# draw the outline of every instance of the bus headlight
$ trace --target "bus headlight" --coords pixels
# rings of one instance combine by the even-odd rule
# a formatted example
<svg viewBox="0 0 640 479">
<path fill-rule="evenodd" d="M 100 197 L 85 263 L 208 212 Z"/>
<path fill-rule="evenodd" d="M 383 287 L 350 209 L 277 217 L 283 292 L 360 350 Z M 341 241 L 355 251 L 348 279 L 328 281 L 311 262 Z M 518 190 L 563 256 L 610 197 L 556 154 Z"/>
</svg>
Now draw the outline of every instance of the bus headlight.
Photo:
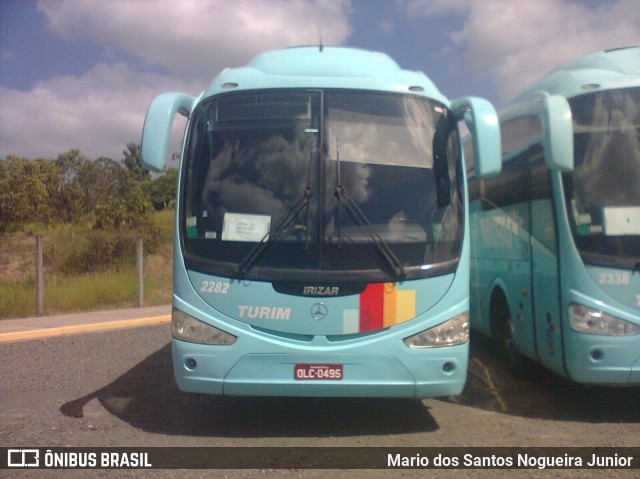
<svg viewBox="0 0 640 479">
<path fill-rule="evenodd" d="M 636 325 L 607 314 L 601 311 L 586 307 L 581 305 L 574 304 L 569 307 L 569 316 L 571 328 L 577 332 L 591 334 L 614 336 L 630 336 L 640 334 L 640 327 Z"/>
<path fill-rule="evenodd" d="M 409 348 L 423 348 L 451 346 L 466 343 L 469 338 L 469 313 L 465 312 L 439 325 L 405 339 L 404 342 Z"/>
<path fill-rule="evenodd" d="M 221 345 L 228 345 L 232 344 L 236 341 L 236 337 L 214 327 L 204 323 L 179 310 L 174 308 L 172 312 L 171 328 L 173 337 L 180 340 L 190 342 L 202 344 Z"/>
</svg>

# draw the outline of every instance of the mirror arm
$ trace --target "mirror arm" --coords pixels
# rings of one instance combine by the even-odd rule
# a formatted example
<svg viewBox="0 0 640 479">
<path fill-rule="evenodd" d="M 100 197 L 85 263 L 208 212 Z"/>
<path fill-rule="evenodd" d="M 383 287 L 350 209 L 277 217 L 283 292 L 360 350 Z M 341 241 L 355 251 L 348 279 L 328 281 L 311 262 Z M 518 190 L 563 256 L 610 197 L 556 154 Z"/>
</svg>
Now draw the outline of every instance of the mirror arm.
<svg viewBox="0 0 640 479">
<path fill-rule="evenodd" d="M 155 98 L 148 110 L 145 119 L 140 151 L 140 158 L 142 166 L 148 169 L 156 171 L 163 171 L 167 149 L 175 114 L 179 113 L 187 118 L 191 113 L 195 104 L 195 98 L 185 93 L 165 93 Z"/>
<path fill-rule="evenodd" d="M 493 176 L 499 173 L 501 169 L 501 155 L 500 132 L 498 118 L 495 110 L 491 103 L 484 99 L 472 97 L 464 97 L 451 102 L 451 109 L 456 121 L 464 121 L 469 129 L 471 134 L 473 148 L 475 176 L 479 178 Z"/>
</svg>

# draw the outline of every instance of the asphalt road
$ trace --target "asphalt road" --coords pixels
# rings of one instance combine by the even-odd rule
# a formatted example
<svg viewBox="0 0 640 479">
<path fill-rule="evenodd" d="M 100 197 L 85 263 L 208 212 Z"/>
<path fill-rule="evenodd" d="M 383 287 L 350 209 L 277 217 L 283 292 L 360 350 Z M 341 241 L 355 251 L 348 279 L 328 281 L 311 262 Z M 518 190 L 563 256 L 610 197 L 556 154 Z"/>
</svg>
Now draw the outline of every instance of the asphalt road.
<svg viewBox="0 0 640 479">
<path fill-rule="evenodd" d="M 473 337 L 471 365 L 467 385 L 462 396 L 421 401 L 368 399 L 222 398 L 185 394 L 177 390 L 172 373 L 169 328 L 165 321 L 155 325 L 117 325 L 117 329 L 75 330 L 36 339 L 3 341 L 0 329 L 0 444 L 6 447 L 197 446 L 242 446 L 261 447 L 290 446 L 473 447 L 477 446 L 514 447 L 552 446 L 562 448 L 580 446 L 640 447 L 640 388 L 586 388 L 568 383 L 543 372 L 529 383 L 511 379 L 492 353 L 490 344 Z M 637 477 L 636 471 L 622 470 L 593 471 L 587 470 L 373 470 L 269 469 L 254 470 L 78 471 L 14 471 L 2 477 L 281 477 L 326 478 L 328 474 L 335 477 L 623 477 Z"/>
</svg>

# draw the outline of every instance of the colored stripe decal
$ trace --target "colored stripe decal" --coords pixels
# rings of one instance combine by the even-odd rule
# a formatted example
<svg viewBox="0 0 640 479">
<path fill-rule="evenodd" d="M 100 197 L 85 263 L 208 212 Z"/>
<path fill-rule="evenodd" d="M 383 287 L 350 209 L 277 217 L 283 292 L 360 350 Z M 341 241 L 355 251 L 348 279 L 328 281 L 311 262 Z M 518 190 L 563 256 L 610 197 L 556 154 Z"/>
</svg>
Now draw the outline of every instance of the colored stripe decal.
<svg viewBox="0 0 640 479">
<path fill-rule="evenodd" d="M 370 284 L 360 296 L 360 332 L 377 330 L 384 327 L 383 317 L 384 307 L 384 284 Z"/>
<path fill-rule="evenodd" d="M 359 305 L 359 332 L 373 331 L 395 325 L 414 318 L 416 298 L 415 290 L 398 290 L 395 283 L 387 283 L 383 284 L 370 284 L 360 296 Z M 353 327 L 347 328 L 346 320 L 345 323 L 345 334 L 347 329 L 351 332 Z"/>
<path fill-rule="evenodd" d="M 396 313 L 395 324 L 397 324 L 414 318 L 416 314 L 415 310 L 416 296 L 415 290 L 404 290 L 402 291 L 396 290 Z"/>
<path fill-rule="evenodd" d="M 359 311 L 356 309 L 343 310 L 343 334 L 354 334 L 359 332 Z"/>
<path fill-rule="evenodd" d="M 396 292 L 395 283 L 385 283 L 384 286 L 384 327 L 388 327 L 395 324 L 396 314 L 398 303 Z"/>
</svg>

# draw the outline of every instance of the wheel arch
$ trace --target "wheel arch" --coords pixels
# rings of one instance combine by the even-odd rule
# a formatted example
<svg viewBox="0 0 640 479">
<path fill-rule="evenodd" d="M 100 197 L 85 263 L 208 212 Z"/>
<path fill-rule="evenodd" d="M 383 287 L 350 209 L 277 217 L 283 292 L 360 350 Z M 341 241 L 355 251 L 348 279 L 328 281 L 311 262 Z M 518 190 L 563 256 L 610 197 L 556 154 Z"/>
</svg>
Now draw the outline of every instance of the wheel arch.
<svg viewBox="0 0 640 479">
<path fill-rule="evenodd" d="M 489 315 L 490 329 L 492 338 L 496 339 L 499 331 L 501 322 L 505 321 L 511 314 L 511 309 L 508 298 L 506 285 L 501 280 L 497 280 L 492 284 L 489 306 Z"/>
</svg>

